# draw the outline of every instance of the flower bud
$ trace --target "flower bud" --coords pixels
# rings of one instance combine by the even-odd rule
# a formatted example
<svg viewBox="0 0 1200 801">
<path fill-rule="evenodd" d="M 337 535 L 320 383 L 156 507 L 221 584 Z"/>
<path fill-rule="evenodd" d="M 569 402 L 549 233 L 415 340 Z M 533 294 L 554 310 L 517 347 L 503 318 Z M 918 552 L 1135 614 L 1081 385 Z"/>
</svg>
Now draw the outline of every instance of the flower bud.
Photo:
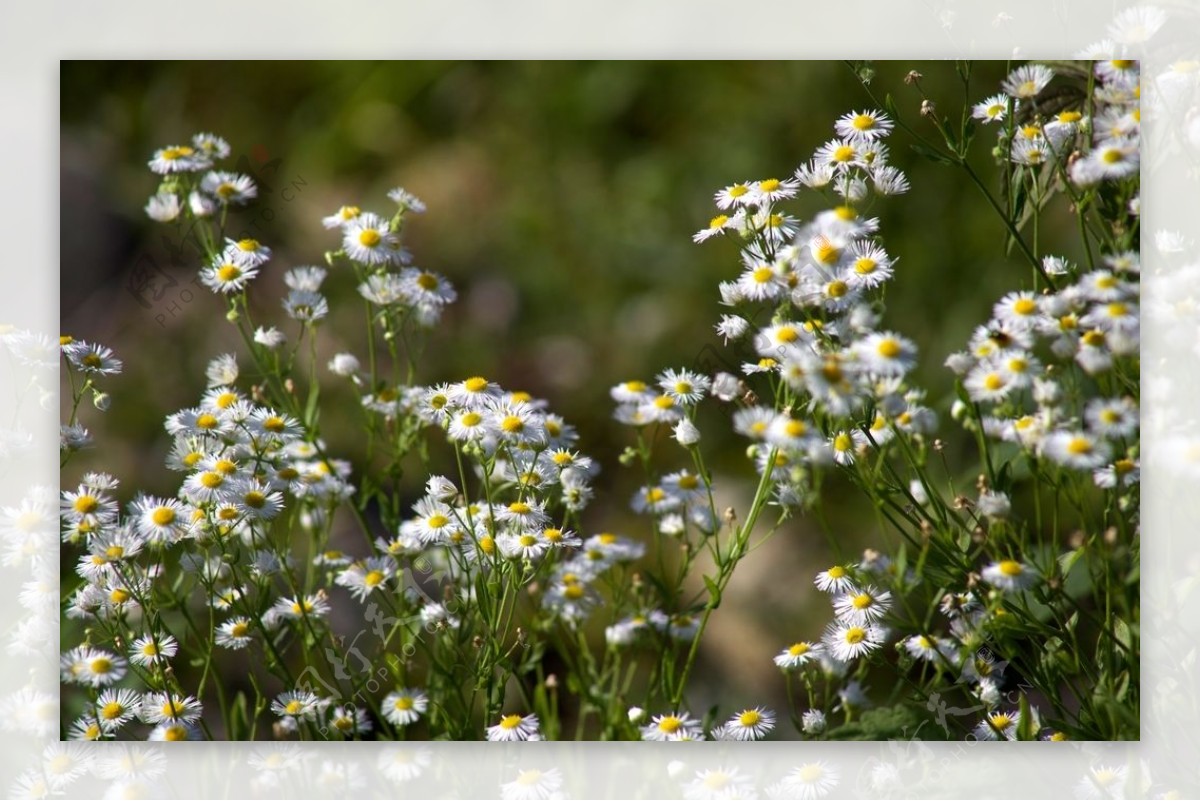
<svg viewBox="0 0 1200 801">
<path fill-rule="evenodd" d="M 347 353 L 340 353 L 335 355 L 328 365 L 329 370 L 338 376 L 349 377 L 357 373 L 360 368 L 360 362 L 353 354 Z"/>
<path fill-rule="evenodd" d="M 685 448 L 693 446 L 700 441 L 701 436 L 698 428 L 689 420 L 683 418 L 674 428 L 674 435 L 679 444 Z"/>
</svg>

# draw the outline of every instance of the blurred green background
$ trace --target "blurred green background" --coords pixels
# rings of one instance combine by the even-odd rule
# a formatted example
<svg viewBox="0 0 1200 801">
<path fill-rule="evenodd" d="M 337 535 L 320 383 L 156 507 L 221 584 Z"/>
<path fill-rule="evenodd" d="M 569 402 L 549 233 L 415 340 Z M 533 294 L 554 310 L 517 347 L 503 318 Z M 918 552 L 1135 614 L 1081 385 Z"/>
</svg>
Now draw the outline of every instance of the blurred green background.
<svg viewBox="0 0 1200 801">
<path fill-rule="evenodd" d="M 256 322 L 283 324 L 281 275 L 290 266 L 318 263 L 339 241 L 319 220 L 347 203 L 390 213 L 387 189 L 403 185 L 430 206 L 406 231 L 418 265 L 448 275 L 461 293 L 429 344 L 419 377 L 424 384 L 479 374 L 545 398 L 582 432 L 581 447 L 605 465 L 589 517 L 594 527 L 648 536 L 646 525 L 626 512 L 639 475 L 616 464 L 632 433 L 611 421 L 610 385 L 633 377 L 648 379 L 667 366 L 691 366 L 706 345 L 720 343 L 712 328 L 721 311 L 716 285 L 740 272 L 732 243 L 692 244 L 690 235 L 712 217 L 712 192 L 734 181 L 787 176 L 830 137 L 838 115 L 872 105 L 850 67 L 840 62 L 99 63 L 62 62 L 61 310 L 63 333 L 109 344 L 125 362 L 125 374 L 106 383 L 114 401 L 110 412 L 84 411 L 98 446 L 70 463 L 62 484 L 71 485 L 85 469 L 106 469 L 122 478 L 124 492 L 175 493 L 180 477 L 160 467 L 169 445 L 162 417 L 199 401 L 209 358 L 241 347 L 217 297 L 190 282 L 200 265 L 195 251 L 172 250 L 172 229 L 149 222 L 141 209 L 158 183 L 145 165 L 155 149 L 209 130 L 228 139 L 235 155 L 223 166 L 252 171 L 267 184 L 234 223 L 275 249 L 275 258 L 250 289 Z M 913 190 L 870 207 L 897 267 L 884 324 L 914 338 L 922 351 L 916 382 L 928 387 L 956 465 L 972 451 L 946 412 L 952 376 L 941 366 L 1004 292 L 1029 283 L 1028 267 L 1003 254 L 1001 222 L 961 171 L 923 160 L 899 130 L 891 138 L 892 162 L 908 174 Z M 809 520 L 795 519 L 740 566 L 704 648 L 694 707 L 764 703 L 783 707 L 783 683 L 770 657 L 796 638 L 815 638 L 830 616 L 826 600 L 811 589 L 811 575 L 833 561 L 825 536 Z M 968 97 L 951 62 L 877 62 L 872 91 L 892 95 L 903 117 L 931 138 L 935 131 L 917 115 L 922 96 L 902 79 L 913 68 L 940 110 L 951 115 L 997 91 L 1005 63 L 975 63 Z M 895 543 L 843 482 L 828 482 L 826 516 L 845 556 Z M 337 351 L 365 352 L 360 302 L 349 277 L 335 273 L 327 283 L 334 313 L 320 331 L 321 365 Z M 703 433 L 727 505 L 745 504 L 752 489 L 742 447 L 713 412 Z M 357 400 L 347 384 L 329 376 L 323 421 L 333 453 L 361 459 L 361 444 L 352 439 Z M 1069 226 L 1042 223 L 1040 252 L 1073 256 Z M 977 167 L 994 188 L 993 131 L 984 129 L 975 145 Z M 135 271 L 148 266 L 159 272 L 160 298 L 129 291 Z M 792 205 L 793 213 L 807 218 L 825 205 L 811 192 Z M 663 449 L 663 468 L 683 466 L 682 453 Z"/>
</svg>

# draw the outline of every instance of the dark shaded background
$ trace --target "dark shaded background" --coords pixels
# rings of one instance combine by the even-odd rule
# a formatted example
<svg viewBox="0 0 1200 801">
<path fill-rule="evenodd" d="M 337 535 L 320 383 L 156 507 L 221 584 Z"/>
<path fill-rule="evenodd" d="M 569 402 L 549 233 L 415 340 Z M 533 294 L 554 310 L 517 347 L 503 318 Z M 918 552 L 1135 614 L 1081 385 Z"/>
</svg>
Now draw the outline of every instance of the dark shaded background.
<svg viewBox="0 0 1200 801">
<path fill-rule="evenodd" d="M 83 414 L 99 445 L 70 463 L 63 486 L 87 469 L 105 469 L 121 477 L 124 490 L 174 494 L 180 477 L 160 467 L 169 444 L 162 417 L 199 401 L 204 366 L 213 355 L 241 349 L 219 299 L 190 283 L 200 265 L 195 253 L 171 247 L 170 228 L 151 223 L 141 210 L 158 181 L 144 166 L 155 149 L 208 130 L 226 137 L 235 152 L 225 167 L 253 171 L 265 183 L 259 201 L 238 214 L 236 223 L 276 250 L 275 259 L 251 287 L 257 322 L 269 319 L 292 336 L 279 305 L 284 269 L 320 261 L 339 241 L 319 220 L 347 202 L 390 213 L 386 190 L 400 184 L 428 202 L 405 235 L 419 265 L 446 274 L 461 293 L 434 336 L 417 380 L 425 383 L 479 374 L 544 397 L 582 432 L 581 447 L 605 465 L 591 517 L 595 527 L 644 535 L 648 527 L 625 511 L 639 476 L 615 461 L 631 433 L 610 420 L 609 385 L 697 361 L 720 312 L 716 283 L 739 273 L 736 251 L 729 242 L 694 246 L 690 235 L 710 219 L 712 191 L 737 180 L 787 176 L 829 137 L 838 115 L 872 105 L 848 65 L 836 62 L 394 63 L 62 63 L 61 306 L 63 332 L 111 345 L 125 361 L 126 373 L 108 383 L 113 410 Z M 890 139 L 893 163 L 908 172 L 913 191 L 875 204 L 887 250 L 899 260 L 884 322 L 919 342 L 922 362 L 915 375 L 941 413 L 953 464 L 974 454 L 947 414 L 951 377 L 942 365 L 1003 292 L 1029 283 L 1028 268 L 1003 254 L 1001 223 L 961 172 L 921 159 L 901 131 Z M 783 708 L 783 683 L 770 659 L 788 641 L 816 637 L 831 614 L 809 579 L 833 560 L 826 538 L 812 522 L 797 518 L 742 564 L 710 629 L 697 679 L 726 705 L 765 703 Z M 906 121 L 934 136 L 917 112 L 921 95 L 901 79 L 912 68 L 924 73 L 923 89 L 949 114 L 996 91 L 1007 65 L 977 62 L 967 97 L 950 62 L 875 64 L 874 93 L 892 95 Z M 826 484 L 826 517 L 844 555 L 895 543 L 841 481 Z M 334 273 L 328 283 L 333 314 L 320 331 L 321 364 L 339 350 L 365 354 L 360 302 L 348 277 Z M 745 504 L 752 489 L 742 450 L 713 409 L 703 430 L 726 504 Z M 357 398 L 331 376 L 322 422 L 333 453 L 360 459 L 362 445 L 353 438 Z M 128 288 L 137 268 L 153 267 L 178 283 L 139 299 Z M 993 132 L 985 129 L 975 147 L 977 167 L 994 187 Z M 1062 252 L 1069 226 L 1042 221 L 1041 252 Z M 825 206 L 811 192 L 792 208 L 807 217 Z M 682 454 L 665 449 L 664 467 L 683 465 Z"/>
</svg>

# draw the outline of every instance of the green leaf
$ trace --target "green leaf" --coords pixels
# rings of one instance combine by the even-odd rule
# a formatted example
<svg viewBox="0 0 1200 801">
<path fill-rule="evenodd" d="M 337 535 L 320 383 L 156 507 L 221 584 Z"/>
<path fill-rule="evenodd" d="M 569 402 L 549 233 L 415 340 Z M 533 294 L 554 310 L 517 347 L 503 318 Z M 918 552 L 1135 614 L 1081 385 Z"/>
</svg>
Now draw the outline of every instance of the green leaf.
<svg viewBox="0 0 1200 801">
<path fill-rule="evenodd" d="M 1114 621 L 1113 634 L 1115 640 L 1129 650 L 1133 651 L 1133 642 L 1134 632 L 1129 624 L 1119 617 Z"/>
<path fill-rule="evenodd" d="M 1036 739 L 1036 733 L 1033 717 L 1027 695 L 1021 692 L 1019 699 L 1019 704 L 1020 722 L 1017 731 L 1017 739 L 1021 741 L 1031 741 Z"/>
<path fill-rule="evenodd" d="M 899 117 L 898 116 L 895 103 L 890 93 L 885 95 L 884 102 L 884 108 L 894 120 Z"/>
<path fill-rule="evenodd" d="M 952 165 L 955 163 L 953 159 L 938 151 L 921 143 L 914 143 L 910 145 L 917 154 L 935 163 L 946 165 Z"/>
<path fill-rule="evenodd" d="M 704 574 L 703 578 L 705 585 L 709 593 L 709 608 L 714 609 L 719 607 L 721 600 L 721 592 L 714 581 L 708 576 Z"/>
<path fill-rule="evenodd" d="M 1064 577 L 1068 575 L 1073 567 L 1084 554 L 1085 549 L 1081 547 L 1059 555 L 1058 560 L 1061 572 Z"/>
</svg>

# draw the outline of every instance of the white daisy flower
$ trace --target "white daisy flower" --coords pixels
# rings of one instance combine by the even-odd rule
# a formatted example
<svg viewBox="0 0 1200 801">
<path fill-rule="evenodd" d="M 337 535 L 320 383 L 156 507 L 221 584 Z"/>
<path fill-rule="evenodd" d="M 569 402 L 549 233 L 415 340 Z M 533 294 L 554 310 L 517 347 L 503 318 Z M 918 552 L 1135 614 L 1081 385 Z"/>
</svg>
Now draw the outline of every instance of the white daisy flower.
<svg viewBox="0 0 1200 801">
<path fill-rule="evenodd" d="M 823 640 L 826 649 L 836 660 L 847 661 L 865 655 L 876 649 L 882 644 L 884 631 L 876 625 L 867 623 L 861 625 L 847 622 L 834 622 L 827 627 Z"/>
<path fill-rule="evenodd" d="M 842 594 L 850 591 L 854 586 L 853 580 L 846 568 L 840 565 L 835 565 L 817 574 L 814 583 L 820 591 L 832 594 Z"/>
<path fill-rule="evenodd" d="M 175 656 L 178 650 L 178 642 L 170 634 L 157 636 L 153 635 L 145 636 L 135 639 L 129 649 L 129 657 L 131 662 L 145 668 L 151 668 L 159 660 L 168 660 Z"/>
<path fill-rule="evenodd" d="M 885 616 L 892 604 L 890 591 L 881 591 L 872 586 L 868 585 L 862 588 L 850 590 L 833 598 L 834 611 L 839 620 L 857 625 L 866 625 L 879 620 Z"/>
<path fill-rule="evenodd" d="M 1020 724 L 1020 715 L 1019 710 L 1012 710 L 1008 711 L 996 710 L 988 715 L 976 725 L 973 731 L 977 739 L 990 741 L 1003 740 L 1015 741 L 1017 737 L 1017 731 Z"/>
<path fill-rule="evenodd" d="M 253 181 L 250 177 L 236 173 L 214 171 L 207 173 L 200 181 L 200 190 L 215 198 L 217 202 L 223 205 L 237 204 L 244 205 L 257 196 L 257 188 Z"/>
<path fill-rule="evenodd" d="M 199 720 L 202 714 L 202 703 L 192 696 L 181 696 L 164 692 L 146 693 L 139 714 L 142 720 L 148 723 L 156 723 L 181 721 L 187 723 L 193 723 Z"/>
<path fill-rule="evenodd" d="M 772 659 L 776 665 L 784 670 L 792 670 L 803 666 L 815 660 L 822 648 L 821 644 L 804 641 L 797 641 L 783 650 Z"/>
<path fill-rule="evenodd" d="M 526 741 L 540 738 L 538 717 L 533 714 L 522 716 L 518 714 L 503 715 L 498 723 L 485 729 L 488 741 Z"/>
<path fill-rule="evenodd" d="M 1000 589 L 1009 592 L 1013 592 L 1027 589 L 1039 581 L 1040 577 L 1035 569 L 1013 559 L 1006 559 L 1001 561 L 992 563 L 982 569 L 981 574 L 983 580 Z"/>
<path fill-rule="evenodd" d="M 394 576 L 396 569 L 395 561 L 389 556 L 369 557 L 364 561 L 352 564 L 336 577 L 335 583 L 348 589 L 351 595 L 362 603 L 373 591 L 386 589 L 388 581 Z"/>
<path fill-rule="evenodd" d="M 1080 470 L 1092 470 L 1106 464 L 1110 458 L 1111 450 L 1107 443 L 1088 433 L 1068 430 L 1060 430 L 1049 433 L 1046 437 L 1041 450 L 1043 455 L 1052 461 L 1067 467 Z"/>
<path fill-rule="evenodd" d="M 835 122 L 835 132 L 841 137 L 848 139 L 858 139 L 871 141 L 888 136 L 893 128 L 894 122 L 885 114 L 877 109 L 872 111 L 852 112 L 845 114 Z"/>
<path fill-rule="evenodd" d="M 103 691 L 99 694 L 95 703 L 95 709 L 96 719 L 105 733 L 113 733 L 135 718 L 142 703 L 141 695 L 136 691 L 125 688 L 118 689 L 111 688 Z"/>
<path fill-rule="evenodd" d="M 178 218 L 182 210 L 180 199 L 178 195 L 168 192 L 161 192 L 149 198 L 145 210 L 148 217 L 157 222 L 171 222 Z"/>
<path fill-rule="evenodd" d="M 248 618 L 242 617 L 237 617 L 218 625 L 215 637 L 216 645 L 232 650 L 239 650 L 249 645 L 252 639 L 251 634 L 251 624 Z"/>
<path fill-rule="evenodd" d="M 985 124 L 1002 121 L 1006 118 L 1008 110 L 1008 101 L 1004 94 L 996 94 L 973 106 L 972 113 L 973 118 L 981 121 Z"/>
<path fill-rule="evenodd" d="M 703 730 L 699 721 L 691 717 L 687 712 L 680 711 L 667 714 L 656 715 L 652 717 L 651 722 L 641 727 L 641 735 L 643 741 L 671 741 L 700 739 L 703 735 Z"/>
<path fill-rule="evenodd" d="M 732 184 L 717 192 L 714 197 L 717 207 L 723 211 L 728 210 L 736 206 L 743 206 L 753 201 L 754 195 L 752 182 Z"/>
<path fill-rule="evenodd" d="M 708 226 L 692 236 L 695 243 L 700 243 L 729 230 L 735 230 L 741 225 L 745 218 L 744 212 L 740 211 L 731 216 L 724 214 L 718 214 L 710 220 Z"/>
<path fill-rule="evenodd" d="M 390 230 L 390 223 L 374 213 L 365 212 L 347 222 L 343 227 L 343 248 L 352 260 L 370 266 L 399 262 L 400 247 L 398 238 Z"/>
<path fill-rule="evenodd" d="M 775 728 L 775 712 L 762 707 L 754 707 L 742 711 L 734 715 L 721 727 L 722 735 L 721 739 L 730 739 L 740 741 L 754 741 L 763 739 L 767 734 Z"/>
<path fill-rule="evenodd" d="M 361 216 L 362 211 L 358 206 L 348 205 L 339 208 L 337 212 L 322 219 L 322 224 L 325 229 L 336 229 L 341 228 L 355 220 Z"/>
<path fill-rule="evenodd" d="M 157 174 L 166 175 L 187 172 L 195 172 L 206 169 L 210 166 L 211 162 L 206 153 L 186 145 L 174 145 L 157 150 L 148 164 L 151 170 Z"/>
<path fill-rule="evenodd" d="M 290 318 L 301 322 L 315 322 L 327 317 L 329 310 L 328 303 L 325 297 L 319 293 L 300 290 L 291 290 L 282 303 L 283 307 Z"/>
<path fill-rule="evenodd" d="M 408 726 L 420 719 L 428 710 L 428 698 L 425 693 L 415 689 L 404 688 L 389 693 L 383 700 L 381 707 L 384 717 L 395 726 Z"/>
<path fill-rule="evenodd" d="M 1044 65 L 1034 64 L 1028 64 L 1017 68 L 1002 82 L 1002 89 L 1011 97 L 1019 99 L 1030 99 L 1035 97 L 1041 92 L 1054 76 L 1053 71 Z"/>
<path fill-rule="evenodd" d="M 279 694 L 272 702 L 270 706 L 271 711 L 277 715 L 285 718 L 289 717 L 298 720 L 315 720 L 322 706 L 322 700 L 314 693 L 310 691 L 286 691 Z"/>
<path fill-rule="evenodd" d="M 426 204 L 419 198 L 415 195 L 401 187 L 396 187 L 388 191 L 387 197 L 395 202 L 405 210 L 418 214 L 426 212 Z"/>
<path fill-rule="evenodd" d="M 899 377 L 904 375 L 915 366 L 917 349 L 915 344 L 906 338 L 889 331 L 871 334 L 856 342 L 852 349 L 868 372 L 877 376 L 890 376 Z"/>
<path fill-rule="evenodd" d="M 711 381 L 708 377 L 687 369 L 676 370 L 668 369 L 659 375 L 657 380 L 664 393 L 681 405 L 692 405 L 704 397 L 711 385 Z"/>
</svg>

